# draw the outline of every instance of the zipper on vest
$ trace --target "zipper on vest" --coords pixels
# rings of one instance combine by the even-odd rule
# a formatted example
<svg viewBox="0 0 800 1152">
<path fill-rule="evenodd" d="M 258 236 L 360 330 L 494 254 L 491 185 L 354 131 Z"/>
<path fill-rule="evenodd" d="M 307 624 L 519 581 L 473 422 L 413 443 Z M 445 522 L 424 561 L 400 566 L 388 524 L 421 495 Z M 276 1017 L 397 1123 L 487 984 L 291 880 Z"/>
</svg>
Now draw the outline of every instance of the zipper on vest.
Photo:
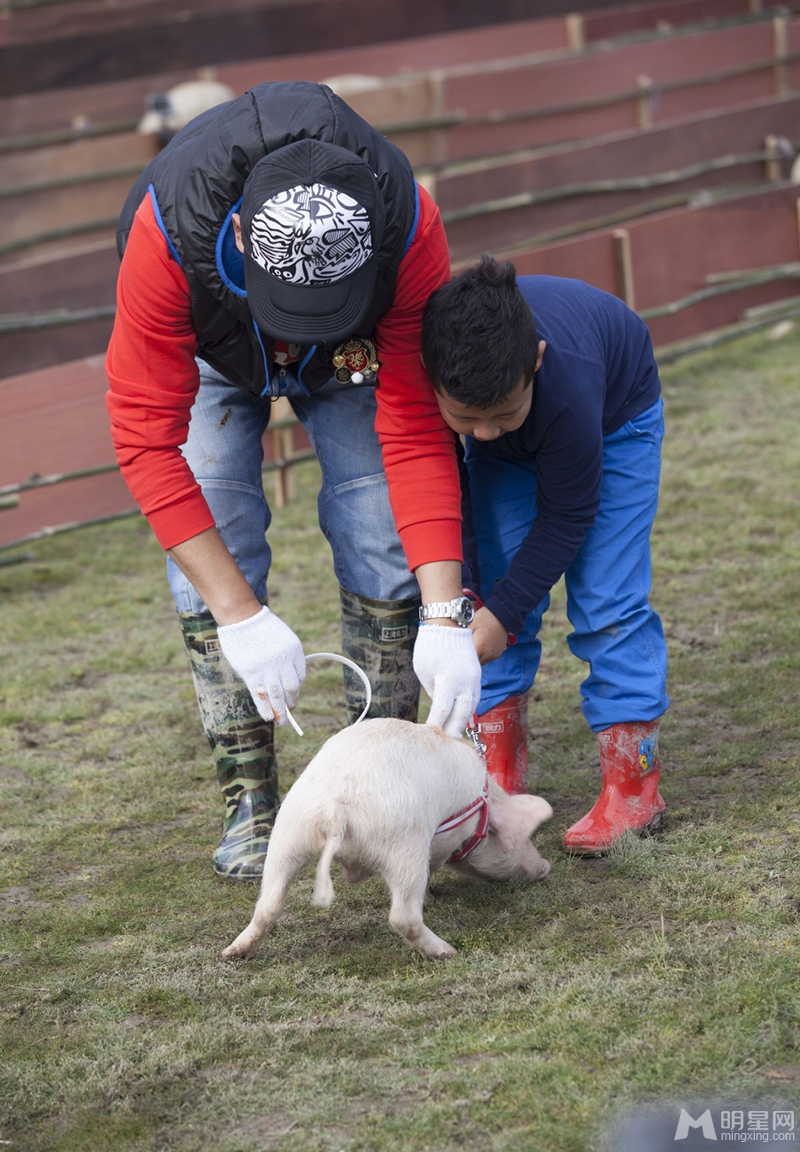
<svg viewBox="0 0 800 1152">
<path fill-rule="evenodd" d="M 283 392 L 285 380 L 287 374 L 285 365 L 280 365 L 276 372 L 274 370 L 270 379 L 269 390 L 270 398 L 273 402 L 279 398 Z"/>
</svg>

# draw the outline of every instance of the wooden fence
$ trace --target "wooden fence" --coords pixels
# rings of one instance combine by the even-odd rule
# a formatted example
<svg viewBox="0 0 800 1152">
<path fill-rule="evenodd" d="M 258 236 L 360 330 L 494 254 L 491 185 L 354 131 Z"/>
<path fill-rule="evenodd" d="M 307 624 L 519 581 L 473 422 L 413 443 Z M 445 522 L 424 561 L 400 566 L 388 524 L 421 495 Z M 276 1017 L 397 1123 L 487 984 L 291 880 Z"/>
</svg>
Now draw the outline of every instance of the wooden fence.
<svg viewBox="0 0 800 1152">
<path fill-rule="evenodd" d="M 710 331 L 724 335 L 800 313 L 797 189 L 789 182 L 791 167 L 800 147 L 800 18 L 789 4 L 777 11 L 747 0 L 666 0 L 428 37 L 217 67 L 215 76 L 240 92 L 262 78 L 333 78 L 346 91 L 350 74 L 380 76 L 369 91 L 349 94 L 347 100 L 404 147 L 440 206 L 456 266 L 487 250 L 514 258 L 519 271 L 578 276 L 622 297 L 644 317 L 665 360 Z M 153 156 L 154 142 L 131 131 L 153 77 L 70 90 L 5 99 L 6 140 L 0 139 L 0 196 L 5 211 L 0 249 L 0 386 L 8 448 L 0 463 L 0 550 L 39 534 L 135 511 L 113 460 L 103 397 L 106 387 L 102 356 L 114 318 L 114 221 L 133 176 Z M 275 473 L 277 503 L 290 498 L 290 463 L 311 454 L 302 432 L 285 415 L 274 423 L 265 440 L 267 467 Z M 163 76 L 165 87 L 188 74 L 178 71 Z"/>
<path fill-rule="evenodd" d="M 0 381 L 5 447 L 0 459 L 0 552 L 77 527 L 139 513 L 115 463 L 105 403 L 107 384 L 103 357 L 92 357 Z M 291 466 L 315 457 L 285 398 L 275 403 L 269 428 L 264 438 L 265 472 L 273 474 L 273 504 L 280 508 L 293 497 Z"/>
</svg>

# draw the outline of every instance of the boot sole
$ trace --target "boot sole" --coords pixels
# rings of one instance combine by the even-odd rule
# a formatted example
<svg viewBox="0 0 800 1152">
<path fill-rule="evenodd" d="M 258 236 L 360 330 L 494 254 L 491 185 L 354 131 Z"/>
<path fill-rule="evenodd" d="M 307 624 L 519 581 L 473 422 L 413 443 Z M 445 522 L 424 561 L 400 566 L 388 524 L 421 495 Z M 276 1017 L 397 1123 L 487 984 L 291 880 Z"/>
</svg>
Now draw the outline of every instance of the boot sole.
<svg viewBox="0 0 800 1152">
<path fill-rule="evenodd" d="M 587 858 L 603 857 L 609 854 L 613 846 L 613 842 L 609 845 L 596 847 L 590 846 L 584 847 L 567 845 L 562 839 L 562 846 L 567 854 Z M 639 829 L 630 829 L 638 836 L 644 836 L 663 829 L 667 823 L 666 808 L 655 814 L 648 824 Z"/>
<path fill-rule="evenodd" d="M 240 883 L 256 882 L 260 882 L 262 878 L 262 874 L 252 874 L 229 872 L 220 870 L 214 868 L 215 875 L 224 880 Z"/>
</svg>

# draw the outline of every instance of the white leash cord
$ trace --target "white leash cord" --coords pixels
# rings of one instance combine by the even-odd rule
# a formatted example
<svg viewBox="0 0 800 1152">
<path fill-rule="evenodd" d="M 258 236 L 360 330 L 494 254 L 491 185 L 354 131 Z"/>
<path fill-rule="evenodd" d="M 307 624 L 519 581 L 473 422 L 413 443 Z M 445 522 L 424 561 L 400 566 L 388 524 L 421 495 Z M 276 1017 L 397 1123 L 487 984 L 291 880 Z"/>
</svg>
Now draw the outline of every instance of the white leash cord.
<svg viewBox="0 0 800 1152">
<path fill-rule="evenodd" d="M 360 677 L 365 687 L 366 695 L 366 704 L 361 714 L 354 723 L 360 723 L 368 713 L 371 703 L 372 695 L 370 683 L 365 671 L 348 658 L 336 653 L 318 652 L 305 657 L 306 661 L 321 658 L 336 661 L 356 672 Z M 303 731 L 294 718 L 291 712 L 287 710 L 287 717 L 291 725 L 299 736 L 304 736 Z"/>
</svg>

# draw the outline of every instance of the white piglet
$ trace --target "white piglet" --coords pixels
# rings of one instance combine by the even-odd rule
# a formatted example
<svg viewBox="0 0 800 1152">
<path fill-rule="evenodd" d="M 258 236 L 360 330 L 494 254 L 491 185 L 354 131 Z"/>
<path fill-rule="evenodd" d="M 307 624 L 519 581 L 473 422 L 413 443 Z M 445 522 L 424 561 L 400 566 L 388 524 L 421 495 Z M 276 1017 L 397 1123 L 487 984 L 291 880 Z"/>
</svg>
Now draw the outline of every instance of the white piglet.
<svg viewBox="0 0 800 1152">
<path fill-rule="evenodd" d="M 259 898 L 250 924 L 222 954 L 225 959 L 253 957 L 281 911 L 289 885 L 303 865 L 318 858 L 313 902 L 327 908 L 334 898 L 329 866 L 338 860 L 348 881 L 355 882 L 380 873 L 391 892 L 390 924 L 426 957 L 445 958 L 455 954 L 452 946 L 429 930 L 423 922 L 423 903 L 430 873 L 448 863 L 461 872 L 500 880 L 515 879 L 533 881 L 546 877 L 550 867 L 528 838 L 553 812 L 546 800 L 530 795 L 509 796 L 487 774 L 484 760 L 470 742 L 445 735 L 439 728 L 395 719 L 372 719 L 345 729 L 328 740 L 288 792 L 279 811 L 270 840 Z"/>
</svg>

